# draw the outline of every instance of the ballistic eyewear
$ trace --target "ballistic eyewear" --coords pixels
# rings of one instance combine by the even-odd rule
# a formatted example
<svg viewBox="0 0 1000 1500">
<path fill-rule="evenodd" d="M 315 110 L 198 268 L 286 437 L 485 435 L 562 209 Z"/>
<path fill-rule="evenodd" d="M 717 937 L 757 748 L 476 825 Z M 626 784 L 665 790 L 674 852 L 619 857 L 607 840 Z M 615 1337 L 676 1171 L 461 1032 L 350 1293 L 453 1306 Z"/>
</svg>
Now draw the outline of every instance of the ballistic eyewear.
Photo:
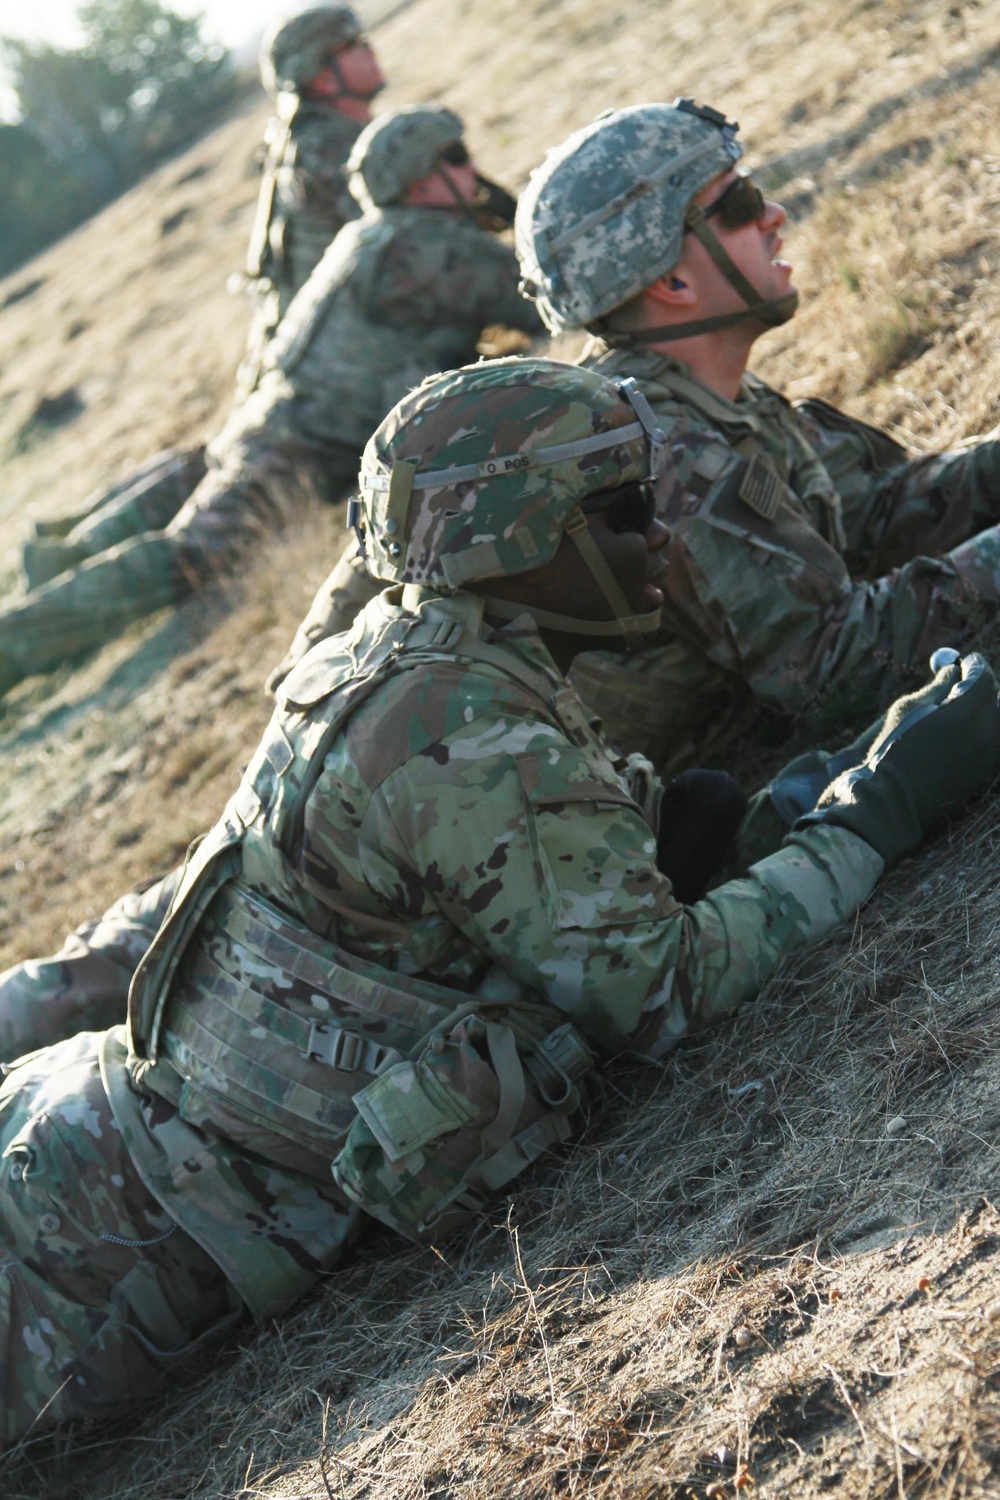
<svg viewBox="0 0 1000 1500">
<path fill-rule="evenodd" d="M 609 529 L 618 534 L 632 531 L 646 536 L 655 518 L 656 512 L 654 486 L 648 481 L 630 483 L 611 489 L 596 492 L 579 501 L 580 509 L 586 514 L 603 512 Z"/>
<path fill-rule="evenodd" d="M 439 160 L 450 166 L 459 167 L 467 164 L 470 160 L 469 153 L 463 141 L 456 141 L 443 148 L 439 154 Z"/>
<path fill-rule="evenodd" d="M 724 228 L 735 229 L 761 220 L 766 208 L 766 200 L 763 193 L 749 175 L 741 174 L 734 178 L 714 201 L 702 210 L 705 220 L 717 214 Z"/>
</svg>

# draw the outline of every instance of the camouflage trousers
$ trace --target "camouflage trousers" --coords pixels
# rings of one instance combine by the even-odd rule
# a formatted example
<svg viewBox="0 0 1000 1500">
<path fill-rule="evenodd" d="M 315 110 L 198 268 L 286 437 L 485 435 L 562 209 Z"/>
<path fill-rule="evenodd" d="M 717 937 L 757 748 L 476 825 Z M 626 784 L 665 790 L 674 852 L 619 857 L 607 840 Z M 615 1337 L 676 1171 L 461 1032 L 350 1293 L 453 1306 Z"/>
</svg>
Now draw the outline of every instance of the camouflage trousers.
<svg viewBox="0 0 1000 1500">
<path fill-rule="evenodd" d="M 150 531 L 162 530 L 169 524 L 207 472 L 203 446 L 186 451 L 171 450 L 157 456 L 128 479 L 89 499 L 80 515 L 67 517 L 63 523 L 39 523 L 35 538 L 24 545 L 22 563 L 26 588 L 35 589 L 66 571 L 132 537 Z"/>
<path fill-rule="evenodd" d="M 154 1394 L 166 1381 L 189 1367 L 232 1329 L 245 1313 L 242 1302 L 211 1258 L 175 1223 L 143 1185 L 125 1149 L 101 1079 L 97 1034 L 86 1033 L 25 1058 L 7 1075 L 0 1090 L 0 1435 L 5 1446 L 65 1421 L 113 1417 Z"/>
<path fill-rule="evenodd" d="M 33 673 L 48 671 L 117 635 L 127 624 L 221 580 L 251 550 L 282 529 L 293 515 L 310 501 L 332 501 L 343 496 L 356 478 L 357 453 L 336 444 L 310 445 L 295 437 L 288 413 L 258 412 L 253 400 L 235 415 L 210 450 L 210 470 L 165 529 L 129 538 L 33 591 L 23 600 L 0 611 L 0 694 Z"/>
<path fill-rule="evenodd" d="M 100 918 L 86 921 L 67 937 L 58 953 L 50 957 L 25 961 L 0 974 L 0 1064 L 84 1030 L 103 1030 L 124 1021 L 128 992 L 134 970 L 166 914 L 179 877 L 179 869 L 150 884 L 140 885 L 113 904 Z"/>
</svg>

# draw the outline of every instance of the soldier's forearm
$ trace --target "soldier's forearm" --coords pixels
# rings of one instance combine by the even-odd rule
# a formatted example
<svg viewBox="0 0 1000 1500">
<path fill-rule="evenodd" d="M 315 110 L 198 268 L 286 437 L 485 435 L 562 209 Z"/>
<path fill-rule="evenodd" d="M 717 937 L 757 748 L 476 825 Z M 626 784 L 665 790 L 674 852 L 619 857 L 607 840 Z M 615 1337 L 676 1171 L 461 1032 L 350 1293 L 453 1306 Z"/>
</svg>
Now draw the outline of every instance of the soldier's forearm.
<svg viewBox="0 0 1000 1500">
<path fill-rule="evenodd" d="M 676 966 L 664 991 L 651 997 L 636 1035 L 641 1053 L 661 1056 L 685 1035 L 716 1023 L 754 995 L 784 956 L 819 941 L 856 911 L 873 890 L 884 868 L 882 858 L 858 836 L 830 828 L 791 835 L 780 850 L 751 868 L 745 878 L 727 883 L 686 911 Z M 820 832 L 837 835 L 829 838 L 813 837 Z"/>
</svg>

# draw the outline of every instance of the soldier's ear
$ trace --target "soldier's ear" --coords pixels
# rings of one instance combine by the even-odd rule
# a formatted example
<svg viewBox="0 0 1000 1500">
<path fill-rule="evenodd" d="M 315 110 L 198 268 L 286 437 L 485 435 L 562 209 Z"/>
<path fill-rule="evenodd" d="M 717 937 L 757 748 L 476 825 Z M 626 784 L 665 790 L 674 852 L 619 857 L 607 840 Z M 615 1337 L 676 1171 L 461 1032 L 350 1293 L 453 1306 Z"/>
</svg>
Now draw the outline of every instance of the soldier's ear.
<svg viewBox="0 0 1000 1500">
<path fill-rule="evenodd" d="M 645 296 L 662 306 L 677 307 L 690 307 L 695 302 L 695 293 L 686 280 L 672 272 L 663 276 L 646 289 Z"/>
</svg>

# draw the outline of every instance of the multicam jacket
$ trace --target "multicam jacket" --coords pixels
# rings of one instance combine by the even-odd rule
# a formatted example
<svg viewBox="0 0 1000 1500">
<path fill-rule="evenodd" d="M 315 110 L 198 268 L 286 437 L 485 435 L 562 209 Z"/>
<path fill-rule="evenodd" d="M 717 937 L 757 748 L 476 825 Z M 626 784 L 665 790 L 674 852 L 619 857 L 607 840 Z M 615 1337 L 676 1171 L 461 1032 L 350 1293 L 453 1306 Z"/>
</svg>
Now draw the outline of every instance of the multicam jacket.
<svg viewBox="0 0 1000 1500">
<path fill-rule="evenodd" d="M 741 881 L 722 887 L 690 909 L 679 906 L 655 863 L 656 839 L 623 766 L 602 741 L 526 616 L 495 630 L 484 625 L 482 599 L 405 587 L 372 600 L 349 635 L 331 638 L 309 654 L 281 686 L 276 713 L 240 788 L 191 865 L 170 917 L 139 971 L 130 998 L 130 1057 L 112 1033 L 105 1055 L 105 1080 L 129 1150 L 152 1193 L 221 1266 L 256 1313 L 271 1314 L 300 1296 L 341 1245 L 344 1195 L 403 1230 L 431 1222 L 444 1199 L 459 1218 L 484 1200 L 474 1192 L 503 1184 L 555 1137 L 545 1120 L 569 1112 L 592 1051 L 660 1056 L 688 1032 L 707 1026 L 752 995 L 783 954 L 821 937 L 865 900 L 882 870 L 882 860 L 855 835 L 827 826 L 797 834 Z M 444 996 L 456 1010 L 441 1024 Z"/>
<path fill-rule="evenodd" d="M 934 558 L 922 558 L 906 577 L 890 573 L 920 552 L 940 554 L 1000 515 L 1000 445 L 986 442 L 967 452 L 911 460 L 890 437 L 816 400 L 794 405 L 749 373 L 735 402 L 724 399 L 693 378 L 678 360 L 638 347 L 610 348 L 595 339 L 580 361 L 608 376 L 635 375 L 665 429 L 673 458 L 659 501 L 659 514 L 670 529 L 662 641 L 622 674 L 613 658 L 578 660 L 573 677 L 585 698 L 600 711 L 615 742 L 640 746 L 659 764 L 704 756 L 714 734 L 721 742 L 740 705 L 750 700 L 791 716 L 834 687 L 845 696 L 844 712 L 852 712 L 851 692 L 858 690 L 857 712 L 866 713 L 924 672 L 935 629 L 960 631 L 957 619 L 934 620 L 938 591 L 951 587 L 954 569 Z"/>
</svg>

